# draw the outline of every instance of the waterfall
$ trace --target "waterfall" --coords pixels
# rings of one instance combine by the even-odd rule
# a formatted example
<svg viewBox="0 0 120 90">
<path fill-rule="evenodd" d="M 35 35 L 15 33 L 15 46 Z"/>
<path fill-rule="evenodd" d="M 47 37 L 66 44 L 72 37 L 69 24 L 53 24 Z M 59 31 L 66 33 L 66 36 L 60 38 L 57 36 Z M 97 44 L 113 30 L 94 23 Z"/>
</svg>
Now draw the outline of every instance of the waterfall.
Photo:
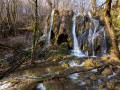
<svg viewBox="0 0 120 90">
<path fill-rule="evenodd" d="M 73 37 L 73 55 L 80 57 L 84 57 L 86 55 L 84 54 L 83 53 L 79 48 L 78 42 L 76 34 L 76 16 L 74 14 L 73 21 L 72 31 Z"/>
<path fill-rule="evenodd" d="M 102 48 L 101 53 L 106 54 L 107 50 L 106 41 L 106 36 L 105 32 L 104 27 L 103 27 L 99 25 L 99 21 L 95 19 L 93 19 L 91 14 L 92 13 L 88 12 L 88 16 L 89 16 L 91 22 L 90 23 L 90 27 L 88 33 L 89 33 L 88 36 L 88 46 L 91 47 L 92 47 L 92 55 L 94 58 L 95 54 L 95 41 L 94 40 L 98 38 L 101 38 L 102 39 L 102 43 L 101 48 Z M 94 28 L 93 30 L 92 25 L 93 23 Z"/>
<path fill-rule="evenodd" d="M 41 42 L 42 40 L 46 40 L 47 36 L 47 29 L 48 27 L 46 22 L 44 30 L 42 37 L 40 37 Z"/>
<path fill-rule="evenodd" d="M 53 23 L 54 15 L 55 9 L 53 9 L 51 14 L 50 23 L 50 29 L 48 33 L 48 37 L 47 44 L 50 44 L 51 34 Z"/>
<path fill-rule="evenodd" d="M 103 47 L 102 52 L 103 54 L 107 54 L 107 50 L 106 39 L 106 34 L 104 30 L 103 35 L 103 42 L 102 49 Z"/>
<path fill-rule="evenodd" d="M 79 50 L 78 41 L 76 35 L 76 30 L 75 32 L 76 28 L 76 16 L 74 16 L 73 19 L 73 25 L 72 30 L 74 42 L 74 50 Z"/>
</svg>

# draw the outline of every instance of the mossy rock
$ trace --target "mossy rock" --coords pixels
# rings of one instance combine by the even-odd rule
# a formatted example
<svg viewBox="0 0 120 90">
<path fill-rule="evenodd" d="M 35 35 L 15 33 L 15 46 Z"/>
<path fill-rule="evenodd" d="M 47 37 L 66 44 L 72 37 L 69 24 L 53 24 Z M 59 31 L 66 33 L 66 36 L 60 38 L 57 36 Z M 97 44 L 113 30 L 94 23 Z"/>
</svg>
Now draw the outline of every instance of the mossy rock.
<svg viewBox="0 0 120 90">
<path fill-rule="evenodd" d="M 111 54 L 110 60 L 112 61 L 116 61 L 120 62 L 119 58 L 115 56 L 112 56 Z"/>
<path fill-rule="evenodd" d="M 101 59 L 105 61 L 108 60 L 110 60 L 110 57 L 108 56 L 102 56 Z"/>
<path fill-rule="evenodd" d="M 50 60 L 54 62 L 58 61 L 62 61 L 63 57 L 62 55 L 57 55 L 49 57 Z"/>
<path fill-rule="evenodd" d="M 36 69 L 31 69 L 33 70 L 27 70 L 23 71 L 26 72 L 24 73 L 31 76 L 35 76 L 39 77 L 43 74 L 43 70 L 40 71 Z M 41 73 L 41 71 L 42 71 L 42 72 Z M 45 72 L 45 71 L 44 70 L 44 72 Z"/>
<path fill-rule="evenodd" d="M 101 65 L 102 64 L 92 59 L 89 59 L 85 61 L 83 66 L 90 67 L 96 67 Z"/>
<path fill-rule="evenodd" d="M 68 68 L 69 66 L 69 64 L 67 63 L 63 63 L 61 66 L 65 68 Z"/>
<path fill-rule="evenodd" d="M 33 90 L 37 84 L 38 82 L 36 80 L 32 79 L 26 79 L 28 80 L 23 80 L 22 82 L 17 85 L 17 90 Z"/>
<path fill-rule="evenodd" d="M 111 75 L 113 73 L 111 68 L 106 68 L 102 71 L 102 75 L 106 75 L 104 76 Z"/>
<path fill-rule="evenodd" d="M 100 84 L 99 87 L 99 89 L 103 89 L 104 88 L 104 84 Z"/>
<path fill-rule="evenodd" d="M 56 52 L 58 51 L 52 53 L 50 54 L 49 52 L 49 55 L 48 59 L 54 62 L 63 61 L 64 60 L 69 59 L 73 57 L 72 55 L 68 55 L 68 51 L 64 52 L 60 51 L 62 52 Z"/>
<path fill-rule="evenodd" d="M 116 8 L 118 9 L 112 11 L 112 22 L 114 23 L 114 27 L 118 27 L 116 28 L 120 29 L 120 8 Z"/>
<path fill-rule="evenodd" d="M 63 71 L 65 68 L 66 67 L 56 66 L 51 66 L 47 68 L 46 67 L 46 71 L 54 73 L 52 72 L 58 72 L 58 73 Z"/>
<path fill-rule="evenodd" d="M 53 81 L 45 82 L 44 84 L 46 88 L 46 90 L 62 90 L 62 86 L 60 85 L 62 85 L 59 81 L 51 80 Z"/>
</svg>

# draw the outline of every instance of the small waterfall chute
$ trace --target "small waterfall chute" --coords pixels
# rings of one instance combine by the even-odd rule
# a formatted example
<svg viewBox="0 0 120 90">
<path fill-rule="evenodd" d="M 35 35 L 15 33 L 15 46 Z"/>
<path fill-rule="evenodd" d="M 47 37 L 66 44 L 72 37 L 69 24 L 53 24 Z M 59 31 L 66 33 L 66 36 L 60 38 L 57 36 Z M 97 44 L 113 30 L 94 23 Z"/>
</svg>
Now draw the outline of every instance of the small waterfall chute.
<svg viewBox="0 0 120 90">
<path fill-rule="evenodd" d="M 50 21 L 50 28 L 48 33 L 47 44 L 50 44 L 51 34 L 53 23 L 54 19 L 54 15 L 55 9 L 53 9 L 51 14 Z"/>
<path fill-rule="evenodd" d="M 86 55 L 79 49 L 78 40 L 76 34 L 76 16 L 74 14 L 73 19 L 73 24 L 72 28 L 73 40 L 73 50 L 72 54 L 79 57 L 85 57 Z"/>
<path fill-rule="evenodd" d="M 87 53 L 92 54 L 92 57 L 96 57 L 96 51 L 99 47 L 99 51 L 100 50 L 102 54 L 106 54 L 107 52 L 106 37 L 105 31 L 103 26 L 100 26 L 99 21 L 100 20 L 97 20 L 93 18 L 92 19 L 92 15 L 89 11 L 88 14 L 88 15 L 90 19 L 89 27 L 90 28 L 85 31 L 81 33 L 83 34 L 80 34 L 79 38 L 80 46 L 83 46 L 87 45 L 87 51 L 84 51 L 88 54 L 85 55 L 87 55 L 89 54 Z M 99 45 L 101 46 L 96 46 Z M 87 39 L 87 43 L 86 41 Z M 100 45 L 99 43 L 100 41 Z M 90 53 L 89 52 L 90 49 Z"/>
<path fill-rule="evenodd" d="M 43 40 L 46 40 L 47 36 L 47 32 L 48 26 L 46 22 L 43 34 L 40 38 L 41 42 Z"/>
</svg>

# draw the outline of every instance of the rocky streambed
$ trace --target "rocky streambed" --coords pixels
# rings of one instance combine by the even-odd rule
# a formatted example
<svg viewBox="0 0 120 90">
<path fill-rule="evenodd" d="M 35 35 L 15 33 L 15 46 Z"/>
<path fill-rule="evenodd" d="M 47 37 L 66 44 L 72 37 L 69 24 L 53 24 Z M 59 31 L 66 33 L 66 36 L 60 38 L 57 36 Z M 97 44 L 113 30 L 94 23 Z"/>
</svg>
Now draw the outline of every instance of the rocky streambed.
<svg viewBox="0 0 120 90">
<path fill-rule="evenodd" d="M 37 59 L 36 64 L 37 65 L 31 66 L 24 65 L 24 64 L 13 73 L 12 73 L 8 76 L 4 78 L 0 81 L 0 90 L 107 90 L 111 89 L 118 90 L 120 89 L 120 68 L 118 64 L 111 63 L 108 57 L 109 56 L 103 56 L 102 58 L 98 57 L 94 58 L 90 57 L 79 58 L 69 54 L 65 52 L 52 51 L 46 58 L 47 59 L 42 61 Z"/>
</svg>

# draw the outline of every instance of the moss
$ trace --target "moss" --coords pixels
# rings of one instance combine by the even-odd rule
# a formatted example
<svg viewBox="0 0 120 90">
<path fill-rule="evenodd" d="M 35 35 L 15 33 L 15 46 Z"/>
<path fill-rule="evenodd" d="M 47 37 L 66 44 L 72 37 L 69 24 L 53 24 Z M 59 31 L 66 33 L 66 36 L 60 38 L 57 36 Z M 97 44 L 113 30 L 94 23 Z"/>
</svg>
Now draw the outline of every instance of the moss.
<svg viewBox="0 0 120 90">
<path fill-rule="evenodd" d="M 105 87 L 103 86 L 105 85 L 101 84 L 99 85 L 99 89 L 101 89 Z"/>
<path fill-rule="evenodd" d="M 46 67 L 46 71 L 51 72 L 58 72 L 58 73 L 63 71 L 65 68 L 66 67 L 56 66 L 51 66 L 47 68 Z"/>
<path fill-rule="evenodd" d="M 63 89 L 62 86 L 61 81 L 57 80 L 51 80 L 53 81 L 45 82 L 44 84 L 46 88 L 46 90 L 62 90 Z"/>
<path fill-rule="evenodd" d="M 47 89 L 48 90 L 58 90 L 57 86 L 56 88 L 57 83 L 56 85 L 54 84 L 53 86 L 53 83 L 46 82 L 45 85 L 45 86 Z"/>
<path fill-rule="evenodd" d="M 120 30 L 120 18 L 118 17 L 120 14 L 120 8 L 118 8 L 114 11 L 112 11 L 112 21 L 115 27 L 119 28 Z"/>
<path fill-rule="evenodd" d="M 27 27 L 27 29 L 33 31 L 35 27 L 35 24 L 30 25 L 32 26 Z"/>
<path fill-rule="evenodd" d="M 32 75 L 39 77 L 43 74 L 39 71 L 37 70 L 25 70 L 25 74 L 27 74 L 31 76 L 34 76 Z"/>
<path fill-rule="evenodd" d="M 101 59 L 106 61 L 107 60 L 111 59 L 110 58 L 109 56 L 102 56 Z"/>
<path fill-rule="evenodd" d="M 100 63 L 92 59 L 89 59 L 85 61 L 84 66 L 90 67 L 94 67 L 102 65 Z"/>
<path fill-rule="evenodd" d="M 0 66 L 1 68 L 5 68 L 9 67 L 9 62 L 5 60 L 1 62 L 0 61 Z"/>
<path fill-rule="evenodd" d="M 112 61 L 119 61 L 120 62 L 119 58 L 115 56 L 111 56 L 110 59 Z"/>
<path fill-rule="evenodd" d="M 68 68 L 69 66 L 69 64 L 65 63 L 64 62 L 61 66 L 65 68 Z"/>
</svg>

